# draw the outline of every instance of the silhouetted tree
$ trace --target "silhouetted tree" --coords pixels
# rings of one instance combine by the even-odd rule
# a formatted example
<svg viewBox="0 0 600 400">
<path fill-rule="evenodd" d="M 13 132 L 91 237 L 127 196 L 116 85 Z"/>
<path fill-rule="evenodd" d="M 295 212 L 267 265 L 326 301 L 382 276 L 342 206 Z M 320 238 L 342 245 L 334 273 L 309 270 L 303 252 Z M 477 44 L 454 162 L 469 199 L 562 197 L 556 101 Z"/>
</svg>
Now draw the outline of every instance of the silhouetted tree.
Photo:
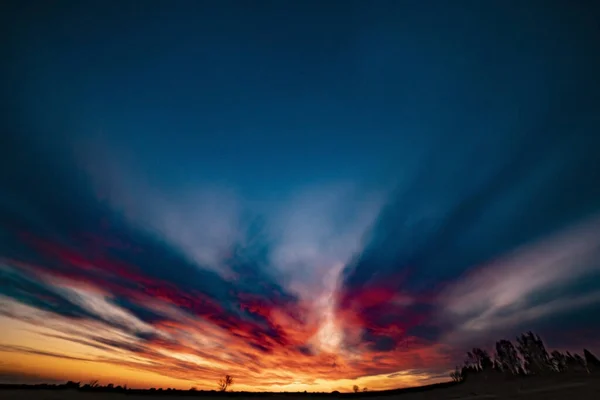
<svg viewBox="0 0 600 400">
<path fill-rule="evenodd" d="M 503 370 L 501 365 L 497 358 L 497 356 L 495 356 L 493 362 L 493 369 L 498 372 L 502 372 Z"/>
<path fill-rule="evenodd" d="M 477 371 L 479 370 L 479 366 L 477 362 L 476 363 L 476 358 L 472 352 L 469 351 L 465 354 L 467 354 L 467 360 L 465 360 L 465 367 L 467 367 L 475 371 Z"/>
<path fill-rule="evenodd" d="M 367 386 L 366 388 L 365 386 L 362 391 L 365 392 L 369 391 L 368 390 Z"/>
<path fill-rule="evenodd" d="M 566 355 L 556 350 L 555 350 L 551 352 L 551 361 L 553 366 L 557 372 L 562 372 L 560 373 L 566 372 L 567 368 L 567 363 L 566 359 L 567 359 Z"/>
<path fill-rule="evenodd" d="M 68 389 L 79 389 L 80 387 L 80 382 L 69 381 L 63 386 Z"/>
<path fill-rule="evenodd" d="M 361 390 L 360 389 L 358 385 L 354 385 L 353 387 L 353 391 L 356 393 L 357 393 Z"/>
<path fill-rule="evenodd" d="M 465 361 L 465 365 L 462 368 L 460 374 L 462 382 L 463 381 L 470 379 L 472 377 L 477 375 L 480 371 L 477 366 L 468 361 Z"/>
<path fill-rule="evenodd" d="M 512 343 L 508 340 L 501 340 L 496 343 L 496 357 L 504 373 L 514 375 L 518 375 L 519 371 L 519 367 L 521 367 L 521 361 L 519 357 L 516 349 Z"/>
<path fill-rule="evenodd" d="M 456 366 L 454 371 L 450 373 L 450 375 L 451 379 L 455 382 L 461 382 L 463 379 L 463 375 L 461 369 L 460 370 L 458 366 Z"/>
<path fill-rule="evenodd" d="M 588 350 L 584 349 L 584 357 L 567 351 L 565 355 L 559 351 L 553 351 L 549 354 L 541 338 L 530 331 L 517 337 L 518 343 L 516 347 L 508 340 L 501 340 L 496 343 L 496 351 L 493 360 L 486 351 L 479 348 L 474 348 L 467 353 L 467 358 L 462 368 L 457 367 L 449 376 L 455 381 L 468 380 L 472 377 L 486 381 L 501 379 L 501 373 L 520 376 L 545 374 L 558 372 L 579 373 L 589 373 L 593 371 L 600 371 L 600 360 Z"/>
<path fill-rule="evenodd" d="M 479 348 L 474 348 L 473 351 L 476 355 L 478 357 L 481 369 L 485 371 L 493 368 L 493 363 L 491 358 L 487 351 L 483 350 Z"/>
<path fill-rule="evenodd" d="M 493 363 L 491 357 L 485 350 L 478 348 L 473 348 L 471 352 L 467 352 L 467 359 L 464 366 L 460 371 L 460 380 L 466 380 L 471 378 L 477 376 L 483 379 L 487 379 L 489 373 L 493 368 Z"/>
<path fill-rule="evenodd" d="M 566 369 L 568 373 L 572 374 L 576 374 L 587 373 L 587 369 L 585 364 L 585 360 L 578 354 L 572 354 L 567 351 L 566 354 Z"/>
<path fill-rule="evenodd" d="M 600 360 L 593 354 L 588 350 L 584 348 L 584 356 L 587 367 L 589 372 L 591 373 L 600 371 Z"/>
<path fill-rule="evenodd" d="M 233 378 L 229 375 L 224 375 L 226 376 L 220 379 L 218 384 L 219 390 L 223 392 L 227 391 L 227 388 L 233 384 Z"/>
<path fill-rule="evenodd" d="M 535 335 L 531 331 L 521 335 L 520 337 L 517 337 L 518 349 L 524 361 L 527 372 L 536 375 L 543 374 L 552 371 L 552 364 L 548 353 L 543 342 L 539 336 Z"/>
</svg>

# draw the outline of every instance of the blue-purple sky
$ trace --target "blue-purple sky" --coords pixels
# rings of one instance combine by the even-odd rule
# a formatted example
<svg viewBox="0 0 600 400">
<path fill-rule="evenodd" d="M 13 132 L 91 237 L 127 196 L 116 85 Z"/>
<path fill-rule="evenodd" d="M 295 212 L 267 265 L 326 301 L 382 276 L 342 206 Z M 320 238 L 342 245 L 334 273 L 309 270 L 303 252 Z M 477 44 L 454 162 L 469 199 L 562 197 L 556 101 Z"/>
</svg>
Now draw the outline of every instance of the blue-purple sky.
<svg viewBox="0 0 600 400">
<path fill-rule="evenodd" d="M 600 271 L 600 13 L 593 1 L 381 1 L 143 1 L 15 1 L 1 4 L 3 75 L 0 163 L 0 325 L 0 380 L 98 379 L 139 386 L 210 387 L 221 374 L 233 373 L 241 390 L 346 390 L 356 383 L 379 389 L 443 380 L 465 350 L 533 328 L 557 349 L 599 348 Z"/>
</svg>

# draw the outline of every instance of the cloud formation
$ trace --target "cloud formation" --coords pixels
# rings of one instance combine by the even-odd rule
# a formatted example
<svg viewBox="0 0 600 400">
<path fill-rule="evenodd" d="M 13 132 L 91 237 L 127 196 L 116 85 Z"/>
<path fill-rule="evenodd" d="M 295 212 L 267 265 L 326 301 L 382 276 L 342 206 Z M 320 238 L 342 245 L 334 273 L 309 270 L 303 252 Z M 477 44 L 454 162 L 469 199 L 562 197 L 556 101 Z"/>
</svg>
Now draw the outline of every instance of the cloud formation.
<svg viewBox="0 0 600 400">
<path fill-rule="evenodd" d="M 359 194 L 353 186 L 341 185 L 307 189 L 264 216 L 232 211 L 237 201 L 188 202 L 198 207 L 199 213 L 189 212 L 195 210 L 156 200 L 157 196 L 131 185 L 127 191 L 112 189 L 109 198 L 98 197 L 97 180 L 74 185 L 73 170 L 39 158 L 27 157 L 19 161 L 22 180 L 36 185 L 3 184 L 9 195 L 2 209 L 1 313 L 8 326 L 26 324 L 36 337 L 26 344 L 14 340 L 2 345 L 1 352 L 66 360 L 118 365 L 206 386 L 225 373 L 234 373 L 243 388 L 322 388 L 324 376 L 330 388 L 345 379 L 371 380 L 380 375 L 391 381 L 378 386 L 391 387 L 412 378 L 411 384 L 438 380 L 454 361 L 452 353 L 468 339 L 482 340 L 561 313 L 600 304 L 598 286 L 581 287 L 581 279 L 597 279 L 600 232 L 597 216 L 588 215 L 584 221 L 532 242 L 513 248 L 514 237 L 522 228 L 487 218 L 483 212 L 494 208 L 498 197 L 508 197 L 521 183 L 512 177 L 527 171 L 515 163 L 478 187 L 465 188 L 466 197 L 433 202 L 439 180 L 393 192 Z M 62 352 L 40 346 L 47 339 L 82 349 Z M 479 248 L 467 251 L 462 242 L 471 235 L 480 234 Z M 164 215 L 174 215 L 179 224 L 167 225 Z M 206 259 L 200 256 L 204 245 L 214 249 Z M 495 236 L 480 236 L 493 225 Z M 177 197 L 180 205 L 187 201 L 183 191 Z M 42 163 L 43 167 L 27 168 L 30 162 Z M 202 216 L 215 213 L 204 226 Z M 221 222 L 228 228 L 213 228 Z M 52 170 L 52 181 L 44 178 Z M 182 225 L 182 235 L 175 234 Z"/>
<path fill-rule="evenodd" d="M 233 374 L 238 390 L 349 390 L 353 384 L 380 389 L 442 381 L 467 346 L 479 345 L 529 329 L 538 330 L 555 347 L 580 350 L 581 340 L 600 328 L 590 316 L 600 312 L 600 184 L 598 120 L 600 53 L 595 47 L 596 19 L 564 4 L 532 10 L 531 4 L 447 9 L 432 16 L 428 6 L 394 3 L 377 11 L 365 4 L 343 10 L 321 4 L 317 13 L 300 7 L 236 11 L 231 7 L 191 12 L 154 7 L 134 16 L 85 7 L 45 10 L 44 15 L 9 5 L 11 53 L 0 149 L 0 379 L 89 380 L 143 386 L 212 388 L 222 374 Z M 307 17 L 297 24 L 281 16 Z"/>
</svg>

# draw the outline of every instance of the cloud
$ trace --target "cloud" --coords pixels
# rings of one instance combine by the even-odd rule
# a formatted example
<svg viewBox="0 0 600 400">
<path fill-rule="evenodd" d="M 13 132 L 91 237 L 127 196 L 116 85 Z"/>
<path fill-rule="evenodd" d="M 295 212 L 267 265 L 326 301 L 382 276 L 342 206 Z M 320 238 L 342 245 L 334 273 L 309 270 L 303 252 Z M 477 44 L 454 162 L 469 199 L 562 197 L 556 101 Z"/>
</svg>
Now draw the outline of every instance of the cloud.
<svg viewBox="0 0 600 400">
<path fill-rule="evenodd" d="M 461 337 L 470 332 L 488 332 L 502 328 L 506 329 L 518 325 L 522 326 L 548 316 L 583 307 L 600 302 L 600 291 L 592 287 L 587 291 L 573 285 L 581 278 L 590 278 L 597 281 L 600 276 L 600 265 L 597 261 L 600 249 L 600 220 L 597 216 L 588 221 L 535 244 L 525 246 L 489 264 L 471 272 L 444 288 L 438 300 L 444 309 L 439 317 L 453 320 L 457 329 L 451 334 Z M 560 289 L 564 290 L 560 297 L 546 295 Z"/>
<path fill-rule="evenodd" d="M 16 270 L 0 263 L 0 295 L 15 298 L 20 302 L 36 308 L 73 318 L 93 318 L 96 316 L 84 308 L 77 305 L 55 290 L 51 286 L 47 286 L 40 282 L 22 275 Z"/>
<path fill-rule="evenodd" d="M 41 383 L 52 384 L 63 384 L 65 380 L 59 379 L 53 379 L 48 377 L 48 376 L 30 373 L 9 371 L 0 371 L 0 383 L 13 384 L 37 384 Z"/>
<path fill-rule="evenodd" d="M 0 351 L 9 352 L 24 353 L 29 354 L 33 354 L 51 357 L 57 358 L 61 358 L 69 360 L 82 361 L 92 361 L 89 359 L 81 358 L 47 351 L 43 351 L 35 349 L 22 346 L 0 345 Z"/>
<path fill-rule="evenodd" d="M 54 346 L 72 346 L 66 357 L 116 365 L 184 380 L 201 379 L 205 386 L 225 372 L 234 374 L 243 386 L 258 383 L 255 390 L 294 381 L 312 385 L 316 377 L 364 379 L 378 375 L 404 379 L 409 374 L 425 381 L 439 378 L 466 337 L 484 340 L 504 329 L 529 324 L 536 326 L 550 317 L 598 305 L 597 220 L 599 193 L 595 183 L 600 177 L 589 137 L 561 137 L 553 127 L 548 137 L 528 136 L 501 147 L 500 155 L 489 157 L 473 142 L 434 147 L 428 152 L 416 151 L 419 167 L 402 169 L 396 190 L 377 190 L 352 182 L 332 182 L 299 187 L 271 202 L 250 202 L 234 187 L 199 181 L 190 186 L 170 185 L 167 179 L 137 173 L 111 151 L 83 152 L 75 160 L 24 140 L 11 138 L 14 151 L 1 161 L 16 174 L 0 176 L 0 314 L 12 324 L 25 324 Z M 57 358 L 62 352 L 40 350 L 39 342 L 3 350 Z"/>
<path fill-rule="evenodd" d="M 333 306 L 337 272 L 352 254 L 377 210 L 377 202 L 370 195 L 358 196 L 355 188 L 325 188 L 310 190 L 263 219 L 248 213 L 240 224 L 235 216 L 235 235 L 222 240 L 222 249 L 203 260 L 189 251 L 197 243 L 212 246 L 201 234 L 184 235 L 188 242 L 154 221 L 162 221 L 162 216 L 143 212 L 136 216 L 136 204 L 150 204 L 157 200 L 156 213 L 171 209 L 182 215 L 177 217 L 183 225 L 191 208 L 177 207 L 188 200 L 180 198 L 178 203 L 163 203 L 148 192 L 131 188 L 135 202 L 119 207 L 113 198 L 97 197 L 97 191 L 86 178 L 80 180 L 75 166 L 42 157 L 36 160 L 26 157 L 17 163 L 25 181 L 41 180 L 38 186 L 5 185 L 10 191 L 10 205 L 0 208 L 0 215 L 6 223 L 1 225 L 0 232 L 6 240 L 0 241 L 2 292 L 2 315 L 14 322 L 29 324 L 39 337 L 59 348 L 66 345 L 80 349 L 67 357 L 130 367 L 179 379 L 195 379 L 201 372 L 205 383 L 225 372 L 234 373 L 241 384 L 268 384 L 312 380 L 315 374 L 335 378 L 364 376 L 367 363 L 345 360 L 325 345 L 332 341 L 319 330 L 323 310 L 328 310 L 332 336 L 339 334 Z M 61 354 L 39 350 L 13 347 L 9 350 L 55 358 Z M 207 212 L 212 213 L 223 200 L 217 198 Z M 198 217 L 198 229 L 213 229 Z M 381 364 L 384 371 L 398 366 L 390 362 Z M 344 208 L 339 205 L 352 198 L 357 202 Z M 44 179 L 44 171 L 52 171 L 52 180 Z M 322 276 L 331 271 L 329 281 L 321 283 Z M 304 268 L 308 278 L 303 280 L 298 267 Z M 321 200 L 326 200 L 323 206 L 315 207 Z M 380 370 L 371 366 L 369 372 Z M 198 202 L 200 209 L 207 203 Z"/>
<path fill-rule="evenodd" d="M 421 166 L 410 179 L 405 179 L 389 197 L 354 257 L 344 266 L 337 302 L 337 312 L 344 323 L 346 347 L 366 345 L 373 349 L 390 350 L 408 340 L 419 346 L 429 343 L 451 343 L 451 331 L 458 337 L 463 332 L 494 323 L 498 327 L 503 327 L 501 321 L 536 325 L 538 321 L 550 315 L 594 304 L 597 290 L 597 264 L 593 262 L 598 244 L 594 233 L 600 196 L 597 187 L 587 183 L 597 180 L 600 170 L 591 164 L 592 156 L 587 147 L 595 140 L 585 135 L 561 136 L 554 126 L 543 139 L 535 134 L 525 135 L 497 153 L 507 150 L 506 157 L 492 160 L 479 157 L 480 152 L 471 140 L 449 158 L 446 148 L 436 148 L 417 164 Z M 521 250 L 581 223 L 586 234 L 564 232 L 565 237 L 538 249 Z M 588 292 L 578 295 L 567 286 L 583 284 L 574 280 L 584 275 L 595 278 L 588 284 Z M 548 115 L 538 126 L 545 126 L 552 120 L 562 127 L 565 116 Z M 547 297 L 553 294 L 565 301 L 551 304 Z M 462 318 L 449 318 L 453 308 Z M 523 308 L 521 302 L 531 304 Z"/>
<path fill-rule="evenodd" d="M 50 186 L 45 179 L 35 187 L 12 185 L 6 186 L 15 200 L 11 208 L 3 207 L 0 211 L 2 218 L 13 222 L 1 226 L 0 230 L 9 240 L 0 241 L 4 267 L 2 271 L 3 294 L 41 309 L 65 316 L 77 316 L 99 320 L 111 326 L 137 332 L 152 332 L 153 328 L 142 319 L 155 312 L 143 306 L 148 300 L 175 307 L 189 315 L 206 319 L 252 344 L 270 349 L 288 344 L 288 335 L 270 316 L 275 308 L 281 316 L 302 314 L 295 306 L 298 300 L 275 281 L 250 251 L 247 236 L 233 243 L 221 260 L 240 275 L 240 279 L 227 280 L 220 274 L 195 262 L 151 232 L 134 225 L 100 201 L 84 186 L 76 186 L 73 171 L 59 168 L 48 161 L 55 175 Z M 20 164 L 25 180 L 39 178 L 43 172 L 38 168 L 25 169 L 32 159 L 26 158 Z M 24 207 L 33 198 L 46 199 L 32 208 Z M 119 299 L 127 299 L 125 309 L 117 305 Z M 259 242 L 253 246 L 269 248 Z M 252 285 L 244 279 L 253 279 Z M 38 191 L 32 197 L 31 190 Z"/>
<path fill-rule="evenodd" d="M 223 262 L 233 245 L 243 239 L 243 210 L 235 190 L 218 186 L 195 188 L 191 190 L 167 188 L 162 190 L 149 182 L 145 175 L 119 164 L 122 160 L 120 156 L 108 152 L 84 151 L 87 156 L 79 165 L 87 171 L 94 192 L 106 201 L 114 211 L 122 215 L 127 223 L 142 231 L 158 237 L 193 263 L 220 274 L 226 274 L 228 266 Z M 93 146 L 99 149 L 106 149 L 106 145 L 94 142 Z M 104 161 L 108 155 L 114 160 L 108 167 Z"/>
</svg>

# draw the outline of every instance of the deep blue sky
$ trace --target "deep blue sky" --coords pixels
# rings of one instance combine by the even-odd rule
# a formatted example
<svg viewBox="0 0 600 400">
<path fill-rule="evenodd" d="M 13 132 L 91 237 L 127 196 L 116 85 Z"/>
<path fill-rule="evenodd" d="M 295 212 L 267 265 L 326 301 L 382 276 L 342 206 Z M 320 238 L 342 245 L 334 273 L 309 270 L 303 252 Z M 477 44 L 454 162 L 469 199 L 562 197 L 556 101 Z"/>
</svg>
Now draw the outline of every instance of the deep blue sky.
<svg viewBox="0 0 600 400">
<path fill-rule="evenodd" d="M 140 348 L 132 353 L 155 357 L 149 349 L 165 349 L 162 322 L 183 323 L 180 314 L 146 306 L 147 298 L 157 298 L 198 322 L 222 330 L 250 346 L 249 354 L 236 346 L 230 355 L 241 369 L 257 350 L 276 370 L 278 357 L 292 350 L 313 373 L 333 353 L 338 357 L 332 379 L 415 370 L 427 371 L 427 380 L 454 362 L 448 356 L 477 340 L 484 344 L 523 329 L 538 328 L 558 346 L 575 349 L 599 325 L 590 318 L 600 307 L 599 233 L 600 191 L 600 14 L 594 1 L 220 1 L 68 2 L 17 1 L 2 5 L 2 145 L 0 151 L 0 305 L 11 309 L 11 322 L 28 320 L 13 313 L 16 303 L 49 313 L 58 321 L 75 318 L 101 323 L 132 336 Z M 67 295 L 81 284 L 90 297 L 101 291 L 102 311 Z M 112 309 L 149 325 L 116 323 Z M 403 342 L 410 342 L 419 358 L 401 357 Z M 170 339 L 185 351 L 195 351 L 183 336 Z M 301 368 L 289 367 L 292 375 L 304 383 Z M 112 342 L 107 346 L 131 350 L 130 344 Z M 348 355 L 352 349 L 362 354 L 360 363 Z"/>
<path fill-rule="evenodd" d="M 393 175 L 407 173 L 407 166 L 424 156 L 445 157 L 454 165 L 473 146 L 488 157 L 506 158 L 530 135 L 539 140 L 553 133 L 541 127 L 545 119 L 565 108 L 584 113 L 597 86 L 597 23 L 581 2 L 466 2 L 462 5 L 445 2 L 391 1 L 367 2 L 239 2 L 221 1 L 164 3 L 149 1 L 107 5 L 102 2 L 60 2 L 51 6 L 42 2 L 22 2 L 9 25 L 9 94 L 41 130 L 55 127 L 68 137 L 103 133 L 113 146 L 134 155 L 141 168 L 165 185 L 189 184 L 190 180 L 225 181 L 259 197 L 315 180 L 366 178 L 395 168 Z"/>
</svg>

